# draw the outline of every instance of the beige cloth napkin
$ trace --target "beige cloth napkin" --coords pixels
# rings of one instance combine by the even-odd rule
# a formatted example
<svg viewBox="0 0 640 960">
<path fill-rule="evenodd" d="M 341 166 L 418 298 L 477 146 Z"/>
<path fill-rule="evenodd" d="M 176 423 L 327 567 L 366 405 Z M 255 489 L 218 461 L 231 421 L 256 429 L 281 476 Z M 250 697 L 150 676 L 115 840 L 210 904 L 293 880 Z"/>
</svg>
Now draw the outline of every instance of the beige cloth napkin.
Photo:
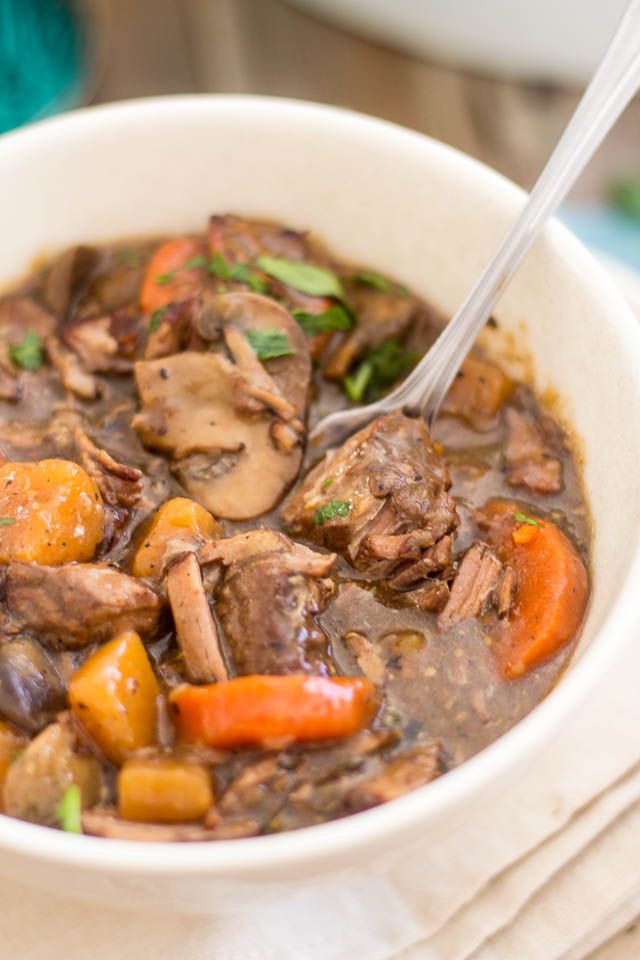
<svg viewBox="0 0 640 960">
<path fill-rule="evenodd" d="M 581 960 L 640 913 L 640 643 L 634 641 L 549 746 L 506 792 L 495 791 L 438 840 L 415 844 L 411 856 L 389 873 L 376 872 L 374 862 L 367 874 L 349 870 L 337 879 L 316 881 L 275 907 L 256 909 L 250 918 L 162 916 L 88 906 L 26 888 L 9 879 L 0 879 L 0 956 L 26 960 L 87 960 L 187 960 L 489 960 Z M 637 953 L 615 952 L 615 960 L 635 960 Z"/>
</svg>

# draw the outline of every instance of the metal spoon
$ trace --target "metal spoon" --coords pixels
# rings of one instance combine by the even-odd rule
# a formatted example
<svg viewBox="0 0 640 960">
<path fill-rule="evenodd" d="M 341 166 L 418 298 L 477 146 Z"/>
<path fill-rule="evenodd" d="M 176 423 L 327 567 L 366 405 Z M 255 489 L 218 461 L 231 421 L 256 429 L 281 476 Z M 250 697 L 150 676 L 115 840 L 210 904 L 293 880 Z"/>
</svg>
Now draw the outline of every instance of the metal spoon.
<svg viewBox="0 0 640 960">
<path fill-rule="evenodd" d="M 430 426 L 452 381 L 503 291 L 548 219 L 554 212 L 603 139 L 640 86 L 640 0 L 631 0 L 612 40 L 599 66 L 568 125 L 530 194 L 528 202 L 455 315 L 417 366 L 398 388 L 376 403 L 331 414 L 322 420 L 309 435 L 308 455 L 314 460 L 329 447 L 335 446 L 382 413 L 401 408 L 409 415 L 422 415 Z"/>
</svg>

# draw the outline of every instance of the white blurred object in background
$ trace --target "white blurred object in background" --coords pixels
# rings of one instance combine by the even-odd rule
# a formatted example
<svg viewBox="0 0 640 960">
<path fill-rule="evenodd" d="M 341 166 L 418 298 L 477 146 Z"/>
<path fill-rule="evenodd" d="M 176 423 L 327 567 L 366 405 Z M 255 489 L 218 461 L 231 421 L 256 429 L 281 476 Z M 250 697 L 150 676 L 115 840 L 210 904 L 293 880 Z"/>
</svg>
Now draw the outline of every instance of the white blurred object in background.
<svg viewBox="0 0 640 960">
<path fill-rule="evenodd" d="M 612 35 L 627 0 L 478 0 L 324 0 L 287 0 L 292 4 L 316 15 L 385 43 L 389 43 L 422 57 L 443 59 L 458 66 L 530 80 L 544 80 L 572 84 L 582 84 L 590 77 L 601 56 L 607 38 Z"/>
</svg>

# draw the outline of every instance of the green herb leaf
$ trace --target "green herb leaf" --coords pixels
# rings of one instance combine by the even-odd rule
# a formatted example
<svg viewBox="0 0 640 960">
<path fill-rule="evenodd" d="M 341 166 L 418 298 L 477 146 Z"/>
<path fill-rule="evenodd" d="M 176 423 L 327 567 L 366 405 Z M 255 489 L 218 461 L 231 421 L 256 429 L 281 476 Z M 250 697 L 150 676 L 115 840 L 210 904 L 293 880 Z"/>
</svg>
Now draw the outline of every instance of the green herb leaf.
<svg viewBox="0 0 640 960">
<path fill-rule="evenodd" d="M 311 296 L 325 296 L 344 300 L 344 292 L 339 278 L 332 272 L 316 265 L 301 261 L 294 261 L 265 255 L 256 258 L 256 265 L 268 275 L 289 287 Z"/>
<path fill-rule="evenodd" d="M 197 255 L 187 260 L 179 269 L 182 270 L 188 270 L 195 269 L 207 266 L 208 262 L 207 258 L 203 255 Z"/>
<path fill-rule="evenodd" d="M 333 484 L 334 480 L 333 478 L 329 476 L 324 479 L 321 484 L 321 491 L 325 491 Z"/>
<path fill-rule="evenodd" d="M 377 399 L 405 373 L 419 361 L 421 354 L 416 352 L 404 350 L 396 340 L 390 339 L 367 352 L 353 374 L 344 378 L 343 387 L 351 402 L 372 402 Z"/>
<path fill-rule="evenodd" d="M 229 278 L 235 281 L 247 284 L 254 293 L 264 293 L 267 289 L 267 284 L 265 280 L 259 276 L 245 263 L 237 263 L 232 266 L 229 271 Z"/>
<path fill-rule="evenodd" d="M 609 190 L 609 197 L 611 205 L 621 212 L 635 219 L 640 219 L 640 176 L 636 178 L 630 178 L 620 179 L 612 183 Z"/>
<path fill-rule="evenodd" d="M 56 809 L 56 815 L 59 827 L 66 832 L 82 834 L 81 821 L 81 793 L 77 784 L 73 783 L 66 788 Z"/>
<path fill-rule="evenodd" d="M 353 376 L 346 376 L 343 380 L 343 387 L 347 396 L 352 402 L 357 403 L 362 401 L 373 373 L 373 368 L 371 364 L 367 362 L 361 362 Z"/>
<path fill-rule="evenodd" d="M 369 286 L 384 292 L 393 292 L 401 296 L 408 296 L 410 292 L 407 288 L 394 282 L 374 271 L 362 271 L 357 273 L 353 277 L 354 281 L 363 285 Z"/>
<path fill-rule="evenodd" d="M 198 255 L 189 259 L 174 270 L 156 276 L 155 281 L 156 285 L 166 285 L 172 282 L 175 278 L 177 273 L 184 270 L 191 270 L 207 266 L 208 262 L 207 258 L 203 255 Z"/>
<path fill-rule="evenodd" d="M 164 316 L 167 311 L 168 307 L 164 306 L 159 308 L 152 313 L 148 329 L 148 333 L 153 333 L 157 330 L 161 323 Z"/>
<path fill-rule="evenodd" d="M 218 251 L 209 263 L 208 269 L 211 274 L 225 280 L 230 280 L 247 284 L 252 291 L 258 293 L 265 293 L 267 289 L 267 284 L 265 280 L 253 271 L 249 265 L 245 263 L 238 263 L 230 265 L 222 254 Z"/>
<path fill-rule="evenodd" d="M 296 309 L 291 312 L 303 330 L 306 336 L 311 337 L 327 332 L 349 330 L 353 325 L 353 319 L 349 312 L 341 305 L 335 305 L 320 314 L 312 314 L 302 310 Z"/>
<path fill-rule="evenodd" d="M 220 278 L 228 280 L 231 279 L 230 267 L 225 258 L 219 251 L 209 262 L 208 269 L 211 274 Z"/>
<path fill-rule="evenodd" d="M 44 356 L 41 338 L 33 331 L 29 329 L 20 344 L 9 346 L 9 354 L 10 358 L 14 363 L 22 368 L 31 372 L 37 371 L 42 365 L 44 361 Z"/>
<path fill-rule="evenodd" d="M 286 333 L 275 329 L 264 329 L 262 330 L 247 330 L 246 337 L 259 359 L 264 360 L 291 355 L 294 353 Z"/>
<path fill-rule="evenodd" d="M 346 501 L 334 500 L 320 507 L 315 511 L 314 518 L 315 525 L 322 525 L 328 520 L 332 519 L 337 516 L 343 517 L 348 516 L 351 510 L 351 504 Z"/>
<path fill-rule="evenodd" d="M 5 526 L 12 525 L 16 523 L 16 519 L 14 518 L 0 518 L 0 526 Z"/>
<path fill-rule="evenodd" d="M 541 523 L 535 519 L 527 515 L 522 512 L 515 512 L 513 515 L 514 518 L 518 523 L 525 524 L 540 528 L 541 527 Z"/>
</svg>

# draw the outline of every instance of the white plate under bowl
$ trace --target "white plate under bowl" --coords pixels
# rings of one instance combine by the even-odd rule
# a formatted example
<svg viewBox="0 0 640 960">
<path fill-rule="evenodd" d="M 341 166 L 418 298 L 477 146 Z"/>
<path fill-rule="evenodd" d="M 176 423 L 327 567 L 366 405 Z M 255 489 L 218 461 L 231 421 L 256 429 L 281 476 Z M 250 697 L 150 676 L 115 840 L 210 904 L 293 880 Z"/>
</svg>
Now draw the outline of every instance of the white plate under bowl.
<svg viewBox="0 0 640 960">
<path fill-rule="evenodd" d="M 443 145 L 401 128 L 333 108 L 270 99 L 208 96 L 152 100 L 88 109 L 0 138 L 0 206 L 4 227 L 0 255 L 0 285 L 26 270 L 33 257 L 78 242 L 203 228 L 208 213 L 228 211 L 280 220 L 299 228 L 312 228 L 339 256 L 391 273 L 448 313 L 453 311 L 522 204 L 523 192 L 487 168 Z M 636 637 L 640 615 L 640 485 L 636 477 L 640 428 L 640 339 L 637 322 L 606 272 L 568 231 L 555 222 L 536 246 L 495 312 L 508 340 L 533 356 L 536 387 L 555 391 L 561 412 L 578 434 L 594 527 L 592 600 L 578 655 L 557 689 L 522 722 L 475 758 L 428 786 L 381 807 L 331 823 L 280 835 L 218 843 L 174 845 L 134 844 L 69 835 L 0 816 L 0 871 L 73 895 L 111 904 L 146 906 L 173 911 L 225 911 L 287 895 L 315 876 L 399 863 L 417 842 L 436 838 L 441 848 L 458 821 L 472 819 L 476 801 L 509 788 L 542 747 L 553 749 L 554 733 Z"/>
</svg>

